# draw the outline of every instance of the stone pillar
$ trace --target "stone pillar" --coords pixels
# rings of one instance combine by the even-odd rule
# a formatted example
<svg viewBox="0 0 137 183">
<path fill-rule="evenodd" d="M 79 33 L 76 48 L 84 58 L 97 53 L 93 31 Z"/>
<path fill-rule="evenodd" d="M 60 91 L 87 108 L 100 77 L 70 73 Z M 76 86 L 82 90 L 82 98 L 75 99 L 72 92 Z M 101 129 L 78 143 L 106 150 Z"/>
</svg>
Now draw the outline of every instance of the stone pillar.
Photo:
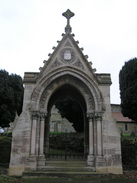
<svg viewBox="0 0 137 183">
<path fill-rule="evenodd" d="M 89 154 L 92 155 L 93 155 L 94 147 L 94 134 L 93 125 L 93 121 L 91 118 L 89 121 Z"/>
<path fill-rule="evenodd" d="M 93 113 L 88 113 L 87 115 L 89 122 L 89 153 L 87 159 L 87 164 L 92 167 L 93 167 L 93 170 L 95 166 L 95 162 L 94 149 L 94 113 L 92 112 Z"/>
<path fill-rule="evenodd" d="M 97 129 L 97 156 L 102 156 L 103 154 L 102 155 L 103 150 L 102 137 L 102 121 L 101 114 L 100 113 L 96 115 L 96 119 Z"/>
<path fill-rule="evenodd" d="M 37 122 L 39 115 L 39 113 L 37 112 L 33 112 L 32 117 L 32 121 L 31 136 L 31 148 L 30 153 L 31 155 L 35 155 L 36 153 L 36 136 L 37 126 Z"/>
<path fill-rule="evenodd" d="M 36 170 L 37 166 L 37 156 L 39 155 L 36 155 L 36 142 L 37 136 L 36 138 L 37 130 L 37 125 L 39 118 L 39 111 L 32 111 L 32 121 L 31 132 L 30 147 L 30 154 L 28 158 L 26 163 L 25 168 L 26 172 L 28 170 Z"/>
<path fill-rule="evenodd" d="M 45 165 L 45 161 L 44 148 L 44 138 L 45 124 L 45 117 L 46 117 L 45 113 L 40 113 L 40 134 L 39 145 L 39 149 L 38 164 L 40 166 L 44 166 Z"/>
<path fill-rule="evenodd" d="M 43 113 L 41 114 L 40 127 L 40 143 L 39 154 L 42 155 L 44 154 L 44 136 L 45 122 L 45 114 Z"/>
<path fill-rule="evenodd" d="M 44 133 L 45 139 L 45 153 L 48 154 L 49 152 L 49 139 L 50 125 L 50 115 L 51 114 L 47 113 L 45 124 L 45 135 Z"/>
<path fill-rule="evenodd" d="M 97 151 L 96 156 L 95 165 L 97 173 L 98 172 L 104 172 L 108 171 L 106 169 L 106 160 L 104 159 L 103 152 L 103 141 L 102 137 L 103 139 L 102 130 L 102 113 L 100 112 L 96 112 L 95 114 L 95 118 L 97 129 L 96 128 L 97 140 L 97 144 L 96 153 Z"/>
</svg>

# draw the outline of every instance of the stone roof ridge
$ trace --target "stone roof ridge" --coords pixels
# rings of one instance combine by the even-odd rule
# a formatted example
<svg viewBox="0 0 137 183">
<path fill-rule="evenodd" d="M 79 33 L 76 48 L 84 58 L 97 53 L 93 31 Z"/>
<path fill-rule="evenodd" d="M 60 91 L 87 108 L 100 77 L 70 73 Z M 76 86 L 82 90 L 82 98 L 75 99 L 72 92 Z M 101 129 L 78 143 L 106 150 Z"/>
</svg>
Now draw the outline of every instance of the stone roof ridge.
<svg viewBox="0 0 137 183">
<path fill-rule="evenodd" d="M 97 71 L 96 70 L 95 68 L 92 68 L 92 62 L 90 61 L 88 61 L 88 55 L 84 55 L 83 50 L 84 50 L 83 47 L 81 48 L 78 46 L 79 42 L 80 41 L 75 41 L 74 37 L 76 36 L 73 34 L 64 34 L 63 32 L 62 37 L 63 38 L 59 41 L 58 39 L 57 44 L 58 42 L 57 46 L 52 46 L 53 52 L 48 54 L 49 57 L 48 60 L 43 60 L 44 66 L 39 68 L 40 72 L 40 75 L 38 76 L 42 76 L 44 74 L 46 67 L 55 59 L 54 63 L 53 63 L 51 67 L 53 68 L 57 66 L 61 66 L 62 64 L 63 59 L 56 59 L 55 58 L 55 55 L 59 53 L 62 48 L 63 51 L 63 48 L 66 49 L 72 50 L 72 55 L 74 49 L 74 52 L 78 52 L 74 54 L 79 54 L 79 58 L 81 57 L 81 59 L 78 59 L 73 63 L 73 57 L 71 60 L 71 66 L 76 66 L 74 67 L 81 68 L 82 70 L 86 69 L 89 70 L 89 72 L 93 74 Z M 49 71 L 52 69 L 50 68 L 47 70 Z M 61 62 L 59 61 L 61 60 Z M 86 68 L 85 67 L 86 65 Z"/>
<path fill-rule="evenodd" d="M 97 74 L 95 68 L 92 68 L 92 62 L 90 61 L 88 61 L 88 55 L 85 55 L 83 52 L 84 49 L 78 46 L 79 42 L 80 41 L 76 41 L 74 38 L 75 35 L 69 30 L 69 31 L 65 29 L 65 33 L 62 34 L 62 39 L 59 41 L 57 41 L 57 46 L 52 46 L 53 52 L 48 54 L 49 58 L 48 59 L 43 61 L 44 64 L 42 68 L 41 66 L 39 69 L 40 70 L 39 74 L 34 73 L 30 75 L 27 74 L 25 79 L 26 83 L 29 79 L 32 82 L 37 82 L 41 80 L 43 78 L 47 76 L 51 73 L 56 73 L 57 71 L 62 72 L 63 68 L 65 70 L 70 70 L 74 72 L 74 71 L 80 74 L 86 75 L 91 78 L 93 78 L 94 82 L 101 84 L 111 84 L 110 74 Z M 69 21 L 72 16 L 74 16 L 72 12 L 68 9 L 67 12 L 63 13 L 63 15 L 67 16 L 67 25 L 71 25 Z"/>
</svg>

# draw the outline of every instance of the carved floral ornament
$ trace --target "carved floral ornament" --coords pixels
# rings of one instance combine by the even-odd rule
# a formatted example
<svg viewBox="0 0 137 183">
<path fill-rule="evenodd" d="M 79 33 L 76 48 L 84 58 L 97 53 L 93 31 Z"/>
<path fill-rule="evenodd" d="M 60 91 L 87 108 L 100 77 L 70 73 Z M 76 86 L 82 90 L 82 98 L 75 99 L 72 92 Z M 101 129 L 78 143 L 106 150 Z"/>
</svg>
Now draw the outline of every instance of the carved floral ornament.
<svg viewBox="0 0 137 183">
<path fill-rule="evenodd" d="M 45 112 L 36 111 L 32 111 L 31 113 L 32 119 L 36 119 L 37 121 L 38 118 L 43 119 L 45 119 L 47 115 L 47 113 Z"/>
<path fill-rule="evenodd" d="M 92 111 L 91 112 L 87 112 L 87 118 L 93 120 L 91 121 L 98 120 L 102 120 L 102 112 Z"/>
<path fill-rule="evenodd" d="M 47 105 L 47 100 L 48 102 L 49 98 L 53 92 L 54 92 L 56 88 L 57 90 L 57 86 L 59 87 L 64 85 L 65 84 L 70 84 L 76 88 L 79 89 L 80 93 L 83 93 L 83 96 L 85 96 L 85 98 L 88 110 L 89 109 L 93 109 L 95 108 L 94 103 L 94 101 L 91 93 L 85 84 L 76 78 L 73 78 L 75 77 L 69 75 L 69 76 L 67 75 L 65 76 L 64 76 L 55 80 L 51 83 L 49 85 L 44 91 L 41 97 L 40 102 L 40 109 L 45 109 Z"/>
</svg>

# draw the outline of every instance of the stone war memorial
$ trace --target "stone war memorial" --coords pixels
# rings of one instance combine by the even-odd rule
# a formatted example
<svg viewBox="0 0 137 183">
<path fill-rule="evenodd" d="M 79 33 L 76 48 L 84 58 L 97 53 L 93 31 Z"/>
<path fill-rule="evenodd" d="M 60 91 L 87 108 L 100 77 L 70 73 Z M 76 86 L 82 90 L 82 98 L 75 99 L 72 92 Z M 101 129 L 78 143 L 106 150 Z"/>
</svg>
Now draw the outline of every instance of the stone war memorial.
<svg viewBox="0 0 137 183">
<path fill-rule="evenodd" d="M 115 120 L 112 116 L 110 102 L 110 85 L 112 84 L 110 74 L 104 73 L 95 73 L 95 69 L 92 68 L 92 63 L 87 60 L 87 56 L 83 54 L 82 50 L 84 49 L 78 47 L 78 41 L 75 41 L 74 36 L 71 32 L 70 19 L 75 15 L 69 9 L 62 15 L 67 19 L 67 23 L 64 34 L 62 34 L 62 39 L 58 43 L 57 47 L 53 47 L 54 50 L 52 54 L 49 54 L 49 59 L 44 62 L 44 66 L 40 68 L 40 72 L 25 72 L 24 79 L 24 84 L 25 88 L 24 93 L 23 110 L 14 128 L 12 135 L 12 143 L 10 163 L 8 171 L 10 175 L 22 175 L 28 172 L 52 172 L 56 171 L 58 174 L 70 170 L 74 172 L 86 172 L 89 174 L 93 172 L 100 173 L 107 173 L 122 174 L 121 150 L 120 133 Z M 82 110 L 83 122 L 83 128 L 80 133 L 76 130 L 67 134 L 59 132 L 54 136 L 54 132 L 50 132 L 50 121 L 52 108 L 59 99 L 67 96 L 73 98 L 78 104 Z M 79 146 L 75 147 L 76 141 Z"/>
</svg>

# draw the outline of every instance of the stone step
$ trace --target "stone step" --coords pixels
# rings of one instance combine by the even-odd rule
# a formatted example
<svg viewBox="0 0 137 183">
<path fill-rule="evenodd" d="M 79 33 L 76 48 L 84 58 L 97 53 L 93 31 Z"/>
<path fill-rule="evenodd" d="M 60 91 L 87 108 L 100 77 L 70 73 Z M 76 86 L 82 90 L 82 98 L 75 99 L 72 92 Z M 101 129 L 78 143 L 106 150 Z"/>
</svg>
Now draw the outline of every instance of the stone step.
<svg viewBox="0 0 137 183">
<path fill-rule="evenodd" d="M 46 161 L 46 166 L 50 166 L 63 167 L 86 167 L 87 166 L 87 162 L 85 161 Z"/>
<path fill-rule="evenodd" d="M 38 171 L 51 172 L 87 172 L 85 171 L 90 172 L 94 172 L 95 170 L 95 168 L 90 166 L 88 166 L 86 161 L 46 161 L 46 166 L 38 166 L 37 169 Z"/>
<path fill-rule="evenodd" d="M 77 167 L 79 166 L 75 167 L 65 167 L 51 166 L 40 166 L 42 167 L 38 167 L 37 170 L 37 171 L 50 172 L 94 172 L 95 170 L 95 168 L 93 167 Z"/>
<path fill-rule="evenodd" d="M 40 178 L 49 177 L 72 177 L 70 178 L 75 177 L 87 177 L 85 176 L 89 177 L 93 177 L 97 176 L 101 177 L 102 175 L 102 177 L 108 175 L 108 173 L 98 172 L 47 172 L 33 171 L 34 172 L 30 171 L 32 172 L 26 171 L 28 172 L 23 172 L 22 177 L 25 178 L 35 178 L 42 177 Z"/>
</svg>

